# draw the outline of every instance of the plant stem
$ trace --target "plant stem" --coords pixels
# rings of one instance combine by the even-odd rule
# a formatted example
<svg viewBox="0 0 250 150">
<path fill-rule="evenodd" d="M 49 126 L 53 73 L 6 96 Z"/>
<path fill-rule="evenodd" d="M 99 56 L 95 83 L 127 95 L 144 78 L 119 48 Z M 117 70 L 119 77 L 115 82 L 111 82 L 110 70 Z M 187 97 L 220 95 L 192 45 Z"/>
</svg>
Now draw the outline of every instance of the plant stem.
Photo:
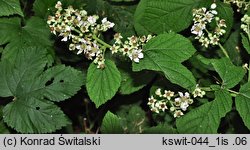
<svg viewBox="0 0 250 150">
<path fill-rule="evenodd" d="M 241 93 L 228 89 L 226 90 L 234 94 L 239 95 Z"/>
<path fill-rule="evenodd" d="M 250 67 L 250 62 L 249 60 L 248 71 L 248 82 L 250 82 L 250 72 L 249 65 Z"/>
<path fill-rule="evenodd" d="M 92 38 L 97 41 L 97 42 L 101 44 L 107 48 L 111 48 L 112 46 L 108 44 L 99 38 L 95 35 L 92 35 Z"/>
<path fill-rule="evenodd" d="M 102 44 L 105 48 L 106 49 L 107 48 L 111 48 L 112 46 L 108 44 L 99 38 L 94 34 L 93 33 L 92 38 L 98 42 L 98 43 Z M 78 33 L 78 34 L 82 34 L 82 32 L 76 29 L 74 29 L 72 30 Z"/>
<path fill-rule="evenodd" d="M 227 52 L 223 46 L 219 43 L 218 44 L 218 45 L 224 54 L 227 58 L 230 58 Z"/>
</svg>

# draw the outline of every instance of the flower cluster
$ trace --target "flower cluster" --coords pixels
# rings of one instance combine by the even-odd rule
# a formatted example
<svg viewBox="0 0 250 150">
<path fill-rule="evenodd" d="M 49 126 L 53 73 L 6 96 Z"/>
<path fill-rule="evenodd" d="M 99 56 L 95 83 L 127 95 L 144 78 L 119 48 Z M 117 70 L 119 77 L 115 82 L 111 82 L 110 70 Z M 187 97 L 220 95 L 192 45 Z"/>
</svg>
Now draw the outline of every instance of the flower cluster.
<svg viewBox="0 0 250 150">
<path fill-rule="evenodd" d="M 183 93 L 184 92 L 178 92 L 178 94 L 176 94 L 172 91 L 168 90 L 163 90 L 159 88 L 154 92 L 156 93 L 149 98 L 148 99 L 148 104 L 152 112 L 153 112 L 157 113 L 164 112 L 169 109 L 172 114 L 173 114 L 174 118 L 184 115 L 183 111 L 186 111 L 188 107 L 192 104 L 193 104 L 193 99 L 191 98 L 191 94 L 187 92 Z M 195 90 L 192 93 L 193 98 L 199 97 L 203 97 L 205 95 L 205 91 L 201 90 L 197 85 Z"/>
<path fill-rule="evenodd" d="M 77 55 L 83 53 L 87 59 L 92 60 L 94 57 L 94 63 L 98 64 L 98 68 L 103 68 L 105 59 L 103 55 L 105 51 L 105 46 L 99 38 L 100 34 L 101 33 L 106 31 L 114 26 L 114 23 L 111 22 L 104 18 L 99 22 L 99 16 L 95 15 L 87 15 L 87 12 L 85 10 L 81 10 L 75 9 L 71 6 L 66 9 L 62 9 L 62 4 L 59 0 L 55 6 L 56 12 L 54 16 L 49 16 L 47 22 L 49 26 L 52 33 L 57 34 L 62 37 L 62 41 L 70 41 L 69 48 L 72 51 L 77 51 Z"/>
<path fill-rule="evenodd" d="M 217 4 L 213 3 L 210 10 L 207 10 L 207 9 L 203 7 L 198 9 L 194 9 L 193 12 L 193 17 L 194 24 L 191 29 L 191 33 L 195 34 L 196 35 L 195 39 L 198 39 L 201 44 L 202 42 L 202 46 L 208 47 L 210 45 L 218 45 L 219 43 L 220 37 L 226 33 L 225 29 L 226 27 L 225 20 L 220 18 L 216 16 L 218 14 L 216 10 L 216 5 Z M 215 21 L 216 25 L 216 27 L 211 31 L 209 31 L 207 27 L 212 21 Z"/>
<path fill-rule="evenodd" d="M 246 13 L 241 20 L 242 24 L 241 25 L 241 29 L 243 29 L 243 31 L 247 33 L 249 36 L 250 34 L 250 15 L 249 17 Z"/>
<path fill-rule="evenodd" d="M 120 52 L 118 53 L 122 53 L 121 54 L 128 57 L 133 61 L 137 63 L 140 62 L 138 61 L 144 57 L 144 56 L 142 52 L 142 46 L 150 40 L 153 36 L 151 35 L 139 37 L 133 36 L 127 38 L 127 40 L 123 41 L 122 40 L 123 38 L 120 33 L 116 33 L 114 36 L 115 43 L 113 45 L 110 49 L 112 52 L 112 54 Z"/>
<path fill-rule="evenodd" d="M 224 3 L 228 3 L 228 4 L 232 3 L 236 5 L 238 7 L 237 11 L 239 12 L 242 7 L 244 10 L 248 10 L 248 9 L 250 5 L 250 1 L 242 0 L 224 0 Z"/>
</svg>

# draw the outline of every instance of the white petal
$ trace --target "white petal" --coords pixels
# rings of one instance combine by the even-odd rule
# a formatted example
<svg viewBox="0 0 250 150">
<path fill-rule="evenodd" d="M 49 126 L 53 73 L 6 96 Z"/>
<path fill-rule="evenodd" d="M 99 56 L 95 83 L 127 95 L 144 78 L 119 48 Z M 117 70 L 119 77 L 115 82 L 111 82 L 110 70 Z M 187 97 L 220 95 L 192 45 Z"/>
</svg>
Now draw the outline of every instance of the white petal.
<svg viewBox="0 0 250 150">
<path fill-rule="evenodd" d="M 140 59 L 144 57 L 144 54 L 143 53 L 139 53 L 138 55 L 138 59 L 139 57 Z"/>
<path fill-rule="evenodd" d="M 215 9 L 217 7 L 216 3 L 214 3 L 211 5 L 211 9 Z"/>
<path fill-rule="evenodd" d="M 139 63 L 139 58 L 134 58 L 134 60 L 133 58 L 134 62 Z"/>
</svg>

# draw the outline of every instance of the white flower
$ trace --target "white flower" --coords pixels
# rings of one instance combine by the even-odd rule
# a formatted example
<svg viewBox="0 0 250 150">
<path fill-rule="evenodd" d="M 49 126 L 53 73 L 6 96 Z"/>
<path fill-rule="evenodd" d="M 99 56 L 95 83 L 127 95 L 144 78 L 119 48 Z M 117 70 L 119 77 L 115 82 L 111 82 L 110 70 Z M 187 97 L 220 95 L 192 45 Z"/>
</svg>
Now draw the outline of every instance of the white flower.
<svg viewBox="0 0 250 150">
<path fill-rule="evenodd" d="M 130 55 L 129 53 L 129 58 L 135 62 L 138 63 L 140 62 L 138 61 L 144 57 L 144 55 L 142 52 L 142 49 L 133 49 L 132 53 Z"/>
<path fill-rule="evenodd" d="M 166 102 L 162 101 L 158 101 L 160 102 L 156 102 L 155 107 L 156 107 L 164 112 L 167 108 L 168 110 L 167 104 L 166 106 Z"/>
<path fill-rule="evenodd" d="M 160 97 L 162 97 L 161 89 L 159 87 L 157 90 L 156 88 L 155 94 Z"/>
<path fill-rule="evenodd" d="M 197 97 L 201 97 L 201 98 L 206 94 L 205 91 L 203 91 L 200 89 L 198 84 L 197 84 L 195 89 L 192 93 L 194 98 Z"/>
<path fill-rule="evenodd" d="M 164 97 L 168 99 L 168 100 L 172 99 L 170 98 L 174 96 L 174 92 L 173 92 L 169 90 L 170 91 L 165 90 L 163 96 Z"/>
<path fill-rule="evenodd" d="M 152 112 L 159 113 L 159 112 L 158 108 L 154 107 L 150 109 Z"/>
<path fill-rule="evenodd" d="M 92 25 L 94 25 L 95 24 L 97 20 L 97 16 L 88 16 L 87 21 Z"/>
<path fill-rule="evenodd" d="M 58 1 L 55 6 L 56 9 L 62 9 L 62 3 L 59 1 Z"/>
<path fill-rule="evenodd" d="M 211 9 L 215 9 L 217 7 L 216 3 L 214 3 L 211 5 Z"/>
<path fill-rule="evenodd" d="M 176 110 L 174 113 L 174 118 L 180 117 L 180 116 L 184 115 L 182 111 L 180 110 Z"/>
<path fill-rule="evenodd" d="M 180 108 L 184 111 L 186 111 L 189 106 L 188 102 L 186 101 L 184 102 L 182 102 L 180 106 Z"/>
<path fill-rule="evenodd" d="M 185 96 L 182 92 L 178 92 L 179 96 L 183 99 L 189 99 L 190 98 L 190 94 L 187 92 L 185 92 Z"/>
<path fill-rule="evenodd" d="M 191 29 L 191 33 L 192 33 L 196 35 L 200 36 L 204 33 L 203 32 L 204 27 L 202 26 L 200 25 L 202 24 L 194 24 Z"/>
<path fill-rule="evenodd" d="M 109 30 L 107 29 L 113 28 L 115 24 L 110 22 L 110 21 L 107 20 L 107 18 L 103 18 L 101 22 L 102 22 L 102 27 L 104 31 Z"/>
<path fill-rule="evenodd" d="M 147 105 L 152 106 L 150 107 L 154 107 L 156 100 L 152 95 L 149 99 L 148 97 L 148 101 Z"/>
</svg>

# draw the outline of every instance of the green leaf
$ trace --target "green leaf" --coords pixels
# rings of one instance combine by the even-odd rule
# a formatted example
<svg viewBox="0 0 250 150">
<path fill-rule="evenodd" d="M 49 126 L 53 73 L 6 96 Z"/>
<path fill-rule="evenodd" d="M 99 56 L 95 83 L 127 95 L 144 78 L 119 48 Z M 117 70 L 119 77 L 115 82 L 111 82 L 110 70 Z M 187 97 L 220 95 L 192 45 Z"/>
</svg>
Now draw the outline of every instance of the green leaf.
<svg viewBox="0 0 250 150">
<path fill-rule="evenodd" d="M 233 32 L 232 32 L 227 40 L 223 46 L 227 51 L 229 55 L 230 59 L 234 64 L 238 65 L 242 64 L 242 62 L 240 52 L 238 48 L 239 43 L 240 45 L 240 39 L 239 41 L 240 37 L 238 36 L 240 36 L 239 32 L 241 31 L 237 30 Z"/>
<path fill-rule="evenodd" d="M 105 63 L 105 68 L 103 69 L 98 69 L 96 65 L 93 63 L 89 66 L 87 74 L 87 78 L 86 85 L 87 91 L 90 98 L 96 105 L 98 107 L 106 102 L 112 98 L 116 93 L 117 92 L 121 82 L 121 76 L 119 71 L 115 65 L 111 60 L 106 60 Z"/>
<path fill-rule="evenodd" d="M 121 119 L 119 117 L 112 113 L 108 111 L 104 117 L 101 127 L 101 132 L 107 134 L 117 134 L 121 133 L 119 134 L 123 133 L 123 129 L 121 125 Z"/>
<path fill-rule="evenodd" d="M 48 62 L 47 55 L 47 51 L 41 47 L 27 47 L 29 48 L 19 50 L 14 58 L 8 59 L 3 59 L 0 64 L 0 96 L 5 97 L 14 96 L 13 101 L 4 108 L 4 121 L 10 126 L 19 132 L 24 133 L 45 133 L 52 132 L 70 123 L 59 107 L 55 105 L 52 101 L 59 101 L 64 100 L 74 95 L 80 88 L 83 84 L 83 78 L 81 72 L 78 71 L 70 67 L 66 67 L 62 65 L 56 66 L 48 69 L 44 72 L 44 68 Z"/>
<path fill-rule="evenodd" d="M 68 120 L 64 114 L 60 109 L 60 108 L 51 102 L 45 100 L 32 98 L 25 99 L 23 98 L 18 98 L 14 101 L 5 106 L 3 111 L 4 115 L 4 120 L 9 126 L 13 128 L 17 131 L 23 133 L 50 133 L 65 126 L 69 124 Z"/>
<path fill-rule="evenodd" d="M 109 1 L 116 2 L 132 2 L 137 0 L 111 0 Z"/>
<path fill-rule="evenodd" d="M 177 120 L 176 124 L 178 132 L 181 133 L 190 134 L 190 133 L 194 134 L 199 133 L 206 134 L 210 134 L 217 133 L 217 130 L 219 126 L 221 118 L 223 117 L 231 110 L 232 106 L 232 99 L 229 92 L 228 92 L 224 90 L 220 90 L 215 92 L 215 100 L 214 100 L 203 105 L 189 112 L 182 117 L 178 119 Z"/>
<path fill-rule="evenodd" d="M 164 73 L 165 77 L 173 83 L 182 86 L 182 87 L 187 89 L 191 89 L 195 88 L 196 84 L 196 83 L 195 79 L 190 71 L 185 67 L 181 64 L 181 63 L 189 58 L 194 54 L 195 50 L 190 41 L 184 37 L 180 35 L 172 33 L 167 33 L 169 34 L 163 34 L 156 37 L 152 39 L 145 45 L 143 49 L 144 57 L 145 58 L 141 59 L 139 63 L 133 63 L 133 71 L 140 71 L 144 69 L 151 70 L 159 71 Z"/>
<path fill-rule="evenodd" d="M 218 73 L 222 80 L 222 86 L 224 86 L 226 88 L 232 88 L 236 85 L 241 81 L 245 74 L 245 72 L 243 68 L 241 67 L 234 66 L 228 58 L 221 58 L 223 59 L 215 60 L 214 61 L 212 64 L 214 67 L 217 73 Z"/>
<path fill-rule="evenodd" d="M 145 114 L 145 111 L 142 110 L 142 108 L 135 104 L 133 104 L 131 105 L 123 106 L 118 113 L 118 115 L 121 119 L 121 123 L 125 133 L 129 133 L 134 134 L 143 133 L 144 129 L 147 127 L 148 123 L 148 119 Z"/>
<path fill-rule="evenodd" d="M 8 58 L 8 59 L 15 58 L 18 50 L 30 46 L 42 46 L 48 48 L 52 46 L 52 42 L 50 40 L 50 33 L 49 29 L 46 24 L 42 19 L 35 17 L 33 17 L 29 19 L 24 27 L 21 27 L 20 19 L 18 18 L 1 18 L 0 21 L 0 34 L 2 35 L 0 38 L 0 45 L 8 43 L 3 52 L 3 59 Z"/>
<path fill-rule="evenodd" d="M 242 41 L 243 47 L 244 47 L 248 54 L 250 54 L 250 44 L 248 38 L 243 34 L 241 34 Z"/>
<path fill-rule="evenodd" d="M 55 5 L 58 0 L 35 0 L 34 4 L 33 5 L 33 11 L 34 11 L 36 16 L 43 18 L 46 18 L 48 15 L 49 14 L 48 9 L 54 8 Z"/>
<path fill-rule="evenodd" d="M 181 31 L 189 27 L 192 22 L 193 17 L 192 14 L 192 10 L 198 7 L 205 1 L 201 0 L 141 0 L 136 10 L 134 18 L 134 23 L 137 33 L 144 35 L 151 33 L 155 33 L 158 34 L 166 32 L 171 30 L 177 32 Z"/>
<path fill-rule="evenodd" d="M 154 127 L 146 128 L 145 129 L 143 132 L 145 134 L 176 134 L 177 132 L 177 130 L 170 126 L 166 124 L 160 124 Z"/>
<path fill-rule="evenodd" d="M 87 4 L 85 9 L 91 14 L 98 14 L 101 18 L 108 17 L 109 20 L 115 23 L 114 30 L 117 32 L 121 33 L 124 38 L 131 36 L 136 34 L 134 29 L 134 25 L 133 20 L 135 10 L 137 5 L 135 4 L 124 5 L 116 4 L 111 3 L 106 1 L 100 0 L 85 0 Z"/>
<path fill-rule="evenodd" d="M 155 73 L 149 72 L 150 71 L 132 72 L 131 69 L 131 64 L 129 63 L 123 63 L 119 66 L 119 70 L 121 73 L 122 78 L 121 85 L 119 91 L 120 93 L 125 95 L 130 94 L 139 90 L 146 86 L 149 82 L 150 83 L 155 76 Z"/>
<path fill-rule="evenodd" d="M 0 106 L 0 134 L 6 134 L 10 133 L 10 132 L 5 123 L 4 122 L 3 118 L 3 114 L 2 110 L 3 112 L 3 108 L 4 107 Z"/>
<path fill-rule="evenodd" d="M 42 18 L 47 20 L 47 16 L 51 13 L 52 13 L 53 10 L 55 10 L 55 4 L 56 4 L 58 0 L 35 0 L 34 4 L 33 5 L 33 11 L 35 12 L 35 16 Z M 63 8 L 67 8 L 70 4 L 71 5 L 75 8 L 76 6 L 79 7 L 83 6 L 83 2 L 78 0 L 60 0 L 62 4 Z"/>
<path fill-rule="evenodd" d="M 240 115 L 243 120 L 244 124 L 248 127 L 249 130 L 250 128 L 250 120 L 249 116 L 250 112 L 250 82 L 247 83 L 241 87 L 239 93 L 241 93 L 236 96 L 235 104 L 236 102 L 236 108 Z"/>
<path fill-rule="evenodd" d="M 5 16 L 7 16 L 17 14 L 21 16 L 23 16 L 23 13 L 21 9 L 19 0 L 0 0 L 0 7 L 1 9 L 0 13 L 0 17 Z"/>
</svg>

